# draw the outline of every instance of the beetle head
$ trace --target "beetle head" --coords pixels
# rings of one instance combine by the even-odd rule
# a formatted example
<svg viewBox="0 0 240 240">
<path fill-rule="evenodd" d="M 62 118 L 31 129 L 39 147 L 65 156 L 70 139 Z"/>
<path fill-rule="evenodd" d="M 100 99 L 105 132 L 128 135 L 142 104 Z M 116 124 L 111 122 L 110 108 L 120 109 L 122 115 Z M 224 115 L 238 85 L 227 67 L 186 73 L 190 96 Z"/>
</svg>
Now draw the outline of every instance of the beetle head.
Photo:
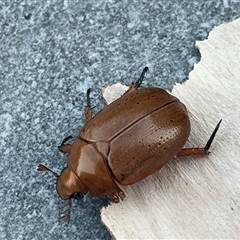
<svg viewBox="0 0 240 240">
<path fill-rule="evenodd" d="M 64 169 L 63 170 L 61 174 L 57 179 L 57 181 L 56 188 L 58 193 L 62 199 L 76 198 L 78 199 L 83 197 L 84 196 L 82 195 L 87 193 L 87 188 L 84 184 L 80 179 L 76 177 L 75 173 L 69 168 L 68 167 Z"/>
<path fill-rule="evenodd" d="M 57 178 L 56 187 L 58 193 L 61 198 L 65 200 L 73 198 L 78 199 L 80 199 L 84 196 L 82 195 L 87 193 L 87 188 L 82 181 L 78 178 L 76 176 L 72 170 L 71 172 L 71 169 L 67 167 L 68 168 L 63 169 L 62 173 L 59 175 L 47 167 L 41 164 L 40 163 L 37 169 L 39 171 L 49 171 L 54 174 Z"/>
</svg>

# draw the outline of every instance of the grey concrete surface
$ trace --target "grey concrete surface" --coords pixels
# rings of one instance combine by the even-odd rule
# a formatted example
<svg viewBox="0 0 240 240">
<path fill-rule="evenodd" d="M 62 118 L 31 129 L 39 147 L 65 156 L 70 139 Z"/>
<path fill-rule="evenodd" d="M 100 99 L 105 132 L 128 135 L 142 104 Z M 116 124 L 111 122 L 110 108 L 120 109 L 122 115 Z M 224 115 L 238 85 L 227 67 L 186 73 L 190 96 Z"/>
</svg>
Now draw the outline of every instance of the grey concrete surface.
<svg viewBox="0 0 240 240">
<path fill-rule="evenodd" d="M 50 174 L 37 172 L 36 168 L 39 163 L 44 163 L 59 174 L 65 165 L 66 156 L 58 152 L 57 147 L 65 136 L 71 135 L 76 136 L 84 120 L 85 95 L 87 88 L 92 87 L 92 99 L 95 113 L 104 106 L 101 95 L 101 88 L 105 85 L 120 81 L 127 84 L 137 79 L 143 67 L 148 66 L 150 70 L 143 85 L 148 86 L 152 85 L 171 89 L 175 83 L 185 81 L 194 64 L 200 60 L 199 52 L 194 48 L 195 41 L 204 39 L 213 27 L 240 17 L 240 0 L 234 0 L 160 0 L 156 1 L 136 0 L 129 1 L 105 0 L 94 1 L 68 0 L 47 0 L 41 1 L 1 0 L 0 5 L 0 146 L 1 151 L 0 172 L 1 186 L 0 190 L 1 202 L 0 239 L 111 239 L 111 236 L 101 222 L 99 214 L 100 208 L 108 204 L 107 198 L 93 198 L 87 194 L 81 202 L 74 201 L 70 224 L 66 224 L 58 217 L 65 212 L 67 203 L 59 198 L 55 190 L 55 178 Z"/>
</svg>

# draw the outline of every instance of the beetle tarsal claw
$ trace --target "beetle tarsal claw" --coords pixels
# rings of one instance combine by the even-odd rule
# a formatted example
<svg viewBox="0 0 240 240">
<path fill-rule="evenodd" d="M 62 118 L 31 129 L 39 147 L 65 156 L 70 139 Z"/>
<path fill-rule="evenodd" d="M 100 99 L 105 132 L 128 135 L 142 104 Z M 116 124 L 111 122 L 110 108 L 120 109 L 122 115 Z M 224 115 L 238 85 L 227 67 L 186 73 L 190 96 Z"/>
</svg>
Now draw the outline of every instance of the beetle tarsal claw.
<svg viewBox="0 0 240 240">
<path fill-rule="evenodd" d="M 70 219 L 70 213 L 68 213 L 66 214 L 62 216 L 61 215 L 61 219 L 62 219 L 68 223 L 69 223 Z"/>
<path fill-rule="evenodd" d="M 122 201 L 125 197 L 126 197 L 123 191 L 119 191 L 121 192 L 118 192 L 118 194 Z"/>
<path fill-rule="evenodd" d="M 120 199 L 122 200 L 126 197 L 124 193 L 121 189 L 117 189 L 117 190 L 110 193 L 109 196 L 111 201 L 115 203 L 119 203 Z"/>
<path fill-rule="evenodd" d="M 119 199 L 118 196 L 115 196 L 113 203 L 114 202 L 115 203 L 119 203 Z"/>
<path fill-rule="evenodd" d="M 118 203 L 119 202 L 119 198 L 117 194 L 115 193 L 117 192 L 111 192 L 109 195 L 110 200 L 115 203 Z"/>
</svg>

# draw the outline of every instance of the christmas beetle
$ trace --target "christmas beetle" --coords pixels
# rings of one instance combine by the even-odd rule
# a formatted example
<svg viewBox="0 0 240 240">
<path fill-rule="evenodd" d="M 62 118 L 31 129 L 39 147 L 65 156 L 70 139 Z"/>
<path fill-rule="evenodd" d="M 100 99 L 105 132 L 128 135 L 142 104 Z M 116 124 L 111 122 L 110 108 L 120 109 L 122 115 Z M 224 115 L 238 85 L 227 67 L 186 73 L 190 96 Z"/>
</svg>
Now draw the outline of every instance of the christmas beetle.
<svg viewBox="0 0 240 240">
<path fill-rule="evenodd" d="M 56 189 L 61 198 L 69 201 L 69 211 L 63 216 L 68 222 L 70 218 L 71 204 L 71 198 L 82 198 L 84 194 L 89 193 L 93 196 L 103 196 L 108 195 L 111 201 L 116 203 L 125 198 L 124 192 L 117 185 L 129 185 L 137 182 L 156 172 L 175 156 L 198 155 L 208 154 L 209 149 L 221 122 L 218 123 L 207 143 L 203 148 L 183 148 L 190 134 L 190 123 L 188 113 L 186 107 L 178 99 L 162 89 L 154 87 L 138 89 L 148 69 L 146 66 L 137 82 L 131 84 L 129 88 L 121 97 L 110 104 L 92 117 L 92 111 L 90 101 L 90 88 L 87 92 L 87 106 L 85 112 L 85 124 L 72 144 L 65 143 L 72 137 L 65 138 L 59 148 L 62 153 L 69 153 L 66 167 L 59 175 L 47 167 L 41 164 L 37 167 L 39 171 L 51 171 L 57 178 Z"/>
</svg>

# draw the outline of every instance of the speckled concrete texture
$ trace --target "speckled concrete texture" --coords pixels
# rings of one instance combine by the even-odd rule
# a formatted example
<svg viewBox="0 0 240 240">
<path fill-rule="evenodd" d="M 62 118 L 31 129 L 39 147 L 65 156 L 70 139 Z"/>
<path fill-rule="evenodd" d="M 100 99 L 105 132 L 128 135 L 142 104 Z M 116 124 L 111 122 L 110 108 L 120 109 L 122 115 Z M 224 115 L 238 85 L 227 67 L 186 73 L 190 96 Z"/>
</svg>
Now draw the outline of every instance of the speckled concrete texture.
<svg viewBox="0 0 240 240">
<path fill-rule="evenodd" d="M 59 173 L 65 165 L 66 156 L 58 152 L 57 147 L 63 138 L 69 135 L 76 136 L 84 120 L 85 95 L 87 88 L 92 87 L 92 99 L 95 113 L 104 106 L 101 95 L 101 88 L 108 84 L 120 81 L 127 84 L 137 79 L 143 67 L 148 66 L 150 70 L 143 85 L 147 86 L 152 85 L 171 89 L 175 83 L 186 80 L 189 72 L 201 57 L 194 47 L 195 40 L 203 40 L 214 26 L 236 19 L 240 16 L 240 2 L 236 0 L 193 0 L 123 1 L 112 0 L 106 1 L 55 0 L 35 1 L 5 0 L 0 2 L 0 126 L 0 146 L 1 150 L 0 173 L 1 186 L 0 190 L 1 202 L 0 239 L 112 239 L 107 230 L 101 223 L 99 214 L 100 208 L 108 204 L 107 198 L 93 198 L 87 194 L 81 202 L 74 201 L 70 224 L 66 224 L 58 217 L 66 211 L 66 202 L 60 199 L 55 190 L 55 179 L 51 174 L 36 172 L 37 163 L 44 163 Z"/>
</svg>

